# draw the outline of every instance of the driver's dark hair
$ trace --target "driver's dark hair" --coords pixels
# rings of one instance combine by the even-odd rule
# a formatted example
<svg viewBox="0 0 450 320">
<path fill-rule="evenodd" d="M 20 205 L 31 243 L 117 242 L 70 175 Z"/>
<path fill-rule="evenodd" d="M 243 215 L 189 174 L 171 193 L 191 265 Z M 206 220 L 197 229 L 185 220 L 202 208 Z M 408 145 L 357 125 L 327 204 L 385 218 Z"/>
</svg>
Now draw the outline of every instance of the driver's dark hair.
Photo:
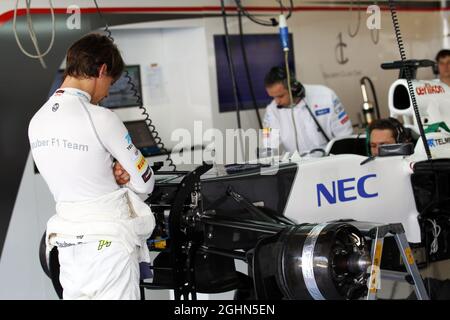
<svg viewBox="0 0 450 320">
<path fill-rule="evenodd" d="M 394 118 L 390 117 L 388 118 L 384 118 L 375 120 L 369 125 L 368 130 L 369 137 L 373 130 L 377 129 L 380 130 L 390 130 L 397 144 L 398 143 L 403 143 L 408 142 L 411 140 L 409 136 L 402 123 L 398 120 Z"/>
<path fill-rule="evenodd" d="M 286 71 L 283 67 L 277 66 L 273 66 L 270 70 L 266 75 L 264 79 L 264 86 L 267 88 L 273 86 L 273 85 L 278 83 L 282 83 L 286 89 L 288 88 L 287 81 L 287 75 Z M 295 77 L 294 73 L 290 70 L 290 78 L 291 82 L 295 82 Z"/>
<path fill-rule="evenodd" d="M 441 50 L 440 50 L 437 54 L 435 58 L 436 62 L 440 61 L 439 60 L 448 56 L 450 56 L 450 50 L 448 49 L 443 49 Z"/>
<path fill-rule="evenodd" d="M 73 43 L 67 52 L 66 65 L 64 77 L 69 76 L 82 79 L 85 78 L 98 77 L 99 68 L 105 63 L 107 67 L 107 75 L 116 80 L 121 76 L 124 69 L 124 62 L 117 47 L 107 36 L 94 33 L 85 36 Z"/>
</svg>

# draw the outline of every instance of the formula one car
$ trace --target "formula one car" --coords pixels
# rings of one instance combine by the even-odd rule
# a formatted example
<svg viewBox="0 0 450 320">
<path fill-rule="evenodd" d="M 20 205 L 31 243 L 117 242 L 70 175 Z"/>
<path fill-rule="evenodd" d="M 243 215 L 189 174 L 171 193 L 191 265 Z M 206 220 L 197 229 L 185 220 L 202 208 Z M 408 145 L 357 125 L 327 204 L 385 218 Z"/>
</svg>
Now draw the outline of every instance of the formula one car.
<svg viewBox="0 0 450 320">
<path fill-rule="evenodd" d="M 174 289 L 174 298 L 195 299 L 197 293 L 217 293 L 235 290 L 235 299 L 359 299 L 363 297 L 373 297 L 376 292 L 375 281 L 381 270 L 403 271 L 407 280 L 414 285 L 417 297 L 424 299 L 428 297 L 417 268 L 432 262 L 450 258 L 449 238 L 450 224 L 450 158 L 446 156 L 450 139 L 441 136 L 427 141 L 433 157 L 427 157 L 419 139 L 414 150 L 412 146 L 396 145 L 381 146 L 379 157 L 367 157 L 364 152 L 365 137 L 355 137 L 331 141 L 326 151 L 329 156 L 321 158 L 287 158 L 269 167 L 259 163 L 228 165 L 224 174 L 213 174 L 214 166 L 205 163 L 191 171 L 156 172 L 157 180 L 155 190 L 146 201 L 156 216 L 157 225 L 148 244 L 150 250 L 157 253 L 152 266 L 152 282 L 142 281 L 142 289 Z M 441 121 L 450 123 L 448 113 L 441 107 L 450 89 L 442 84 L 428 83 L 412 80 L 412 87 L 422 95 L 418 99 L 423 125 L 427 126 Z M 389 97 L 391 116 L 402 116 L 407 127 L 418 133 L 418 124 L 414 117 L 413 101 L 408 100 L 408 83 L 401 79 L 392 84 Z M 41 249 L 41 264 L 53 281 L 60 296 L 62 289 L 58 281 L 58 265 L 56 248 L 48 257 L 42 244 Z M 359 143 L 359 152 L 345 152 L 345 148 L 337 147 L 344 139 L 355 150 L 354 145 Z M 428 64 L 410 61 L 399 64 L 401 68 L 417 68 Z M 235 260 L 244 261 L 248 267 L 247 272 L 237 272 Z"/>
</svg>

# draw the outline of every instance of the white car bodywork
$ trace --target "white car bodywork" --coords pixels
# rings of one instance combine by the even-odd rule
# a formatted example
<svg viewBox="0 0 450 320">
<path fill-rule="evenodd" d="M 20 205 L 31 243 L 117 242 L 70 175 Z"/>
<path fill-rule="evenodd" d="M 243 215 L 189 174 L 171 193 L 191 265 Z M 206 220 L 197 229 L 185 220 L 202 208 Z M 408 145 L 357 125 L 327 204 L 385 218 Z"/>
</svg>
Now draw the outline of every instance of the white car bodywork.
<svg viewBox="0 0 450 320">
<path fill-rule="evenodd" d="M 359 155 L 337 155 L 323 158 L 303 160 L 299 160 L 297 173 L 284 214 L 300 223 L 305 222 L 313 223 L 344 219 L 351 219 L 362 221 L 384 223 L 403 223 L 409 242 L 420 243 L 421 237 L 417 211 L 410 179 L 413 162 L 409 157 L 398 156 L 381 158 L 377 158 L 363 165 L 360 164 L 367 158 Z"/>
</svg>

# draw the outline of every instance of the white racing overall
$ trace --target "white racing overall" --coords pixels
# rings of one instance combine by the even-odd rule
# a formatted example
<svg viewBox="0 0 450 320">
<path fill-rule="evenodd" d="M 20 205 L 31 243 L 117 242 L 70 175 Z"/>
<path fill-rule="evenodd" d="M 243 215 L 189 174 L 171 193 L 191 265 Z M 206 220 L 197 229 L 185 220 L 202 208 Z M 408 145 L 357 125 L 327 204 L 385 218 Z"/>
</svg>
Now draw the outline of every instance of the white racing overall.
<svg viewBox="0 0 450 320">
<path fill-rule="evenodd" d="M 90 104 L 91 97 L 86 92 L 72 88 L 63 88 L 57 90 L 33 117 L 29 126 L 29 137 L 33 158 L 40 173 L 48 185 L 56 202 L 56 213 L 47 223 L 47 247 L 58 246 L 60 266 L 60 281 L 63 287 L 63 299 L 139 299 L 139 261 L 150 261 L 146 243 L 153 230 L 155 223 L 150 209 L 135 193 L 147 194 L 152 192 L 155 180 L 151 168 L 140 152 L 133 144 L 127 130 L 118 116 L 108 109 Z M 115 158 L 130 175 L 130 182 L 122 188 L 116 183 L 113 173 L 113 162 Z"/>
<path fill-rule="evenodd" d="M 337 95 L 330 88 L 320 85 L 304 85 L 305 89 L 305 98 L 300 101 L 294 108 L 294 119 L 297 130 L 297 134 L 299 151 L 297 150 L 294 127 L 291 108 L 279 108 L 274 99 L 267 107 L 264 122 L 264 128 L 279 129 L 280 141 L 286 152 L 292 152 L 297 151 L 301 154 L 316 148 L 325 149 L 327 140 L 319 130 L 317 125 L 309 112 L 306 108 L 306 103 L 316 119 L 330 140 L 334 138 L 349 136 L 353 133 L 352 125 L 350 119 Z"/>
</svg>

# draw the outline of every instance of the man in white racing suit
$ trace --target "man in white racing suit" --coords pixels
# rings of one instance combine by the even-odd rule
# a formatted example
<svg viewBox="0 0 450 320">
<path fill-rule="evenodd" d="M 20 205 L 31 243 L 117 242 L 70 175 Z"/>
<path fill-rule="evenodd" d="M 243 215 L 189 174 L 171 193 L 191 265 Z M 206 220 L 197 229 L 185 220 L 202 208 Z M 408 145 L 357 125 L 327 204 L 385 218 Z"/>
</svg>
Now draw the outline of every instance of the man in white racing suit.
<svg viewBox="0 0 450 320">
<path fill-rule="evenodd" d="M 140 152 L 133 144 L 125 126 L 114 112 L 97 105 L 108 93 L 110 85 L 121 76 L 124 66 L 119 50 L 106 36 L 91 33 L 76 42 L 68 49 L 64 82 L 32 118 L 28 132 L 33 158 L 40 173 L 46 182 L 56 201 L 56 214 L 47 222 L 46 242 L 48 250 L 54 246 L 58 247 L 60 267 L 60 278 L 64 299 L 139 299 L 139 261 L 149 262 L 149 255 L 146 243 L 154 228 L 154 217 L 149 208 L 136 193 L 147 194 L 152 192 L 154 185 L 154 176 L 151 168 Z"/>
<path fill-rule="evenodd" d="M 285 69 L 278 67 L 273 67 L 265 77 L 265 87 L 269 96 L 273 98 L 272 102 L 267 106 L 263 127 L 278 130 L 280 141 L 286 152 L 293 152 L 297 151 L 301 154 L 309 152 L 315 149 L 325 149 L 327 143 L 334 138 L 348 136 L 353 133 L 352 124 L 340 100 L 337 96 L 330 88 L 320 85 L 301 85 L 292 74 L 290 80 L 293 99 L 293 107 L 290 107 L 290 101 L 287 78 Z"/>
</svg>

